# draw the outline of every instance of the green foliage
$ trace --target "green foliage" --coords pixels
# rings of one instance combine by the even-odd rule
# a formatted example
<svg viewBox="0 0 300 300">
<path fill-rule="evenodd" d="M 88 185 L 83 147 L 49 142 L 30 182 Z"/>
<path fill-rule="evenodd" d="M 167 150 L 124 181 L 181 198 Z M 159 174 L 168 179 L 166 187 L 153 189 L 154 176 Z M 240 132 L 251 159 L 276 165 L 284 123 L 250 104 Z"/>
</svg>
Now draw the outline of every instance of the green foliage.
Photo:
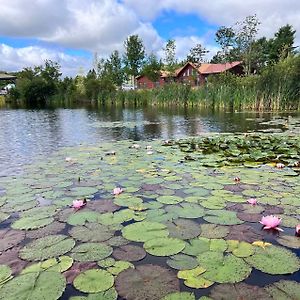
<svg viewBox="0 0 300 300">
<path fill-rule="evenodd" d="M 143 65 L 145 57 L 145 50 L 142 39 L 137 35 L 130 35 L 124 43 L 125 50 L 124 61 L 126 73 L 135 77 L 139 74 Z"/>
</svg>

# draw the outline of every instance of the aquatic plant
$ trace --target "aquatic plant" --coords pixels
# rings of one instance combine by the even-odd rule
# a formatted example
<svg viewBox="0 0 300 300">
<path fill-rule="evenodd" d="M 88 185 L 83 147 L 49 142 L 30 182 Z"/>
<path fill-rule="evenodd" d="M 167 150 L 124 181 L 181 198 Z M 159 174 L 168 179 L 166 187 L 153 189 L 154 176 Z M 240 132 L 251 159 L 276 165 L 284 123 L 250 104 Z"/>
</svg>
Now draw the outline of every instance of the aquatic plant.
<svg viewBox="0 0 300 300">
<path fill-rule="evenodd" d="M 260 222 L 263 226 L 264 225 L 263 229 L 267 230 L 268 229 L 273 229 L 281 231 L 284 231 L 278 227 L 281 222 L 281 219 L 275 216 L 271 215 L 268 216 L 263 216 Z"/>
</svg>

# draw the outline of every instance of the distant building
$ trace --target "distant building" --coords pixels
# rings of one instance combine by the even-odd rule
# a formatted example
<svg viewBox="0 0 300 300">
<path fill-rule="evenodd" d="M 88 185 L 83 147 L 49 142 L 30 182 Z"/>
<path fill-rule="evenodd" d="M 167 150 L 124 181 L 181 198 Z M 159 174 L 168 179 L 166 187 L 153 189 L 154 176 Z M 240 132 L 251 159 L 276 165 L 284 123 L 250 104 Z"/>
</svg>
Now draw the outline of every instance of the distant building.
<svg viewBox="0 0 300 300">
<path fill-rule="evenodd" d="M 194 63 L 188 62 L 182 67 L 176 70 L 173 79 L 176 82 L 183 83 L 187 83 L 193 86 L 198 86 L 204 84 L 209 76 L 222 73 L 227 71 L 235 74 L 240 75 L 244 74 L 242 63 L 243 62 L 238 61 L 234 62 L 221 64 L 216 64 L 204 63 L 197 67 Z M 168 81 L 169 77 L 166 71 L 161 71 L 160 79 L 156 82 L 153 82 L 148 78 L 144 75 L 141 75 L 136 78 L 137 82 L 137 87 L 140 89 L 151 89 L 157 87 L 162 86 Z"/>
<path fill-rule="evenodd" d="M 0 95 L 6 95 L 10 89 L 11 89 L 15 87 L 15 84 L 16 76 L 11 75 L 4 73 L 0 73 L 0 81 L 6 83 L 7 83 L 4 87 L 1 83 L 2 88 L 0 88 Z"/>
</svg>

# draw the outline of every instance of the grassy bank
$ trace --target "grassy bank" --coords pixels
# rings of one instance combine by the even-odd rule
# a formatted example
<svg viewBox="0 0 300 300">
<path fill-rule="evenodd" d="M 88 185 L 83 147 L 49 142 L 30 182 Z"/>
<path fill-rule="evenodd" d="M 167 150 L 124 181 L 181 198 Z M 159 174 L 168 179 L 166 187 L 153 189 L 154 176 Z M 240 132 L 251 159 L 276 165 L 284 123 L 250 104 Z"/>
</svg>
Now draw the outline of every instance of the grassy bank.
<svg viewBox="0 0 300 300">
<path fill-rule="evenodd" d="M 123 91 L 112 93 L 103 97 L 99 96 L 98 101 L 110 101 L 118 103 L 127 104 L 131 103 L 141 105 L 195 105 L 212 107 L 217 108 L 228 108 L 236 110 L 294 110 L 300 109 L 300 57 L 291 57 L 274 66 L 270 66 L 263 71 L 262 74 L 243 77 L 236 76 L 229 73 L 216 76 L 210 77 L 207 84 L 203 86 L 195 88 L 186 85 L 174 84 L 165 85 L 164 87 L 151 90 Z"/>
</svg>

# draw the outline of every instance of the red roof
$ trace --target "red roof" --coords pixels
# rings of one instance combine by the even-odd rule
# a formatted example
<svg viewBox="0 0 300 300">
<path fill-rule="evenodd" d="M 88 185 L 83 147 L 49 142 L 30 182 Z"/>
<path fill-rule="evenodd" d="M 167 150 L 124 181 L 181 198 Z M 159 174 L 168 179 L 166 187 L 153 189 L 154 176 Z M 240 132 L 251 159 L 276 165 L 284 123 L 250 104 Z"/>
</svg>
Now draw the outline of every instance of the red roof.
<svg viewBox="0 0 300 300">
<path fill-rule="evenodd" d="M 201 64 L 201 65 L 198 69 L 198 71 L 202 74 L 210 74 L 221 73 L 226 71 L 232 68 L 241 64 L 243 62 L 237 61 L 234 62 L 221 64 Z"/>
</svg>

